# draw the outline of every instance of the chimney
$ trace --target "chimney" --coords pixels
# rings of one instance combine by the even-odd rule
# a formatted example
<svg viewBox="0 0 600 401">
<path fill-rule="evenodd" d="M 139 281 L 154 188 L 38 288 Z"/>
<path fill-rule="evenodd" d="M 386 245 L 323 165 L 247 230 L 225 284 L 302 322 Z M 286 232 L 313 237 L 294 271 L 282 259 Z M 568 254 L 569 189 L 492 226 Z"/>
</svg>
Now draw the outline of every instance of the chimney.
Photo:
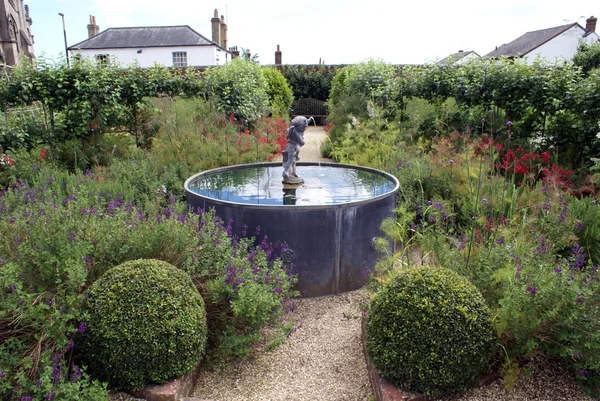
<svg viewBox="0 0 600 401">
<path fill-rule="evenodd" d="M 220 32 L 220 20 L 218 16 L 218 11 L 216 8 L 214 11 L 214 16 L 211 20 L 212 26 L 212 41 L 220 45 L 221 45 Z"/>
<path fill-rule="evenodd" d="M 586 20 L 586 31 L 589 32 L 595 32 L 596 26 L 597 18 L 593 16 L 592 16 Z"/>
<path fill-rule="evenodd" d="M 282 53 L 280 50 L 280 45 L 277 45 L 277 49 L 275 53 L 275 64 L 277 65 L 281 65 L 282 63 Z"/>
<path fill-rule="evenodd" d="M 95 16 L 90 15 L 90 22 L 87 26 L 88 32 L 88 38 L 91 38 L 95 36 L 99 33 L 99 27 L 96 23 L 96 21 Z"/>
<path fill-rule="evenodd" d="M 224 16 L 222 14 L 220 22 L 220 37 L 221 41 L 220 43 L 223 48 L 227 49 L 227 25 L 226 25 Z"/>
<path fill-rule="evenodd" d="M 230 47 L 229 50 L 231 53 L 231 57 L 232 59 L 236 58 L 240 56 L 240 53 L 237 47 L 237 46 L 233 47 Z"/>
<path fill-rule="evenodd" d="M 244 53 L 247 59 L 250 60 L 251 58 L 251 54 L 250 49 L 245 49 L 245 53 Z"/>
</svg>

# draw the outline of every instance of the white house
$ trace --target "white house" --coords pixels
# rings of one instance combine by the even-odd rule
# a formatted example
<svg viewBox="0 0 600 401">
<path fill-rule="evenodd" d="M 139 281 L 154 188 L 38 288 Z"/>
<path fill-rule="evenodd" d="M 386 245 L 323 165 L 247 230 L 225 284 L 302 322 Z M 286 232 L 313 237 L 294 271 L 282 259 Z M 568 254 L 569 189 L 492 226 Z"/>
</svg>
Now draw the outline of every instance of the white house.
<svg viewBox="0 0 600 401">
<path fill-rule="evenodd" d="M 592 16 L 586 20 L 586 28 L 582 27 L 579 23 L 575 23 L 534 31 L 528 32 L 511 42 L 498 47 L 493 51 L 485 55 L 485 57 L 498 58 L 503 56 L 513 58 L 524 58 L 527 64 L 531 65 L 538 57 L 547 61 L 552 62 L 564 60 L 571 60 L 575 54 L 580 41 L 588 43 L 595 43 L 599 41 L 599 36 L 595 31 L 597 18 Z"/>
<path fill-rule="evenodd" d="M 438 64 L 443 65 L 449 65 L 454 64 L 459 65 L 467 62 L 474 59 L 479 59 L 482 57 L 474 51 L 467 51 L 459 50 L 459 51 L 448 56 L 438 62 Z"/>
<path fill-rule="evenodd" d="M 113 61 L 125 65 L 136 64 L 142 67 L 150 67 L 156 63 L 170 67 L 207 66 L 223 65 L 231 59 L 231 53 L 225 48 L 226 42 L 226 28 L 221 25 L 225 22 L 217 18 L 217 41 L 210 40 L 205 37 L 187 25 L 171 26 L 111 28 L 98 33 L 99 29 L 93 16 L 90 16 L 90 23 L 88 27 L 89 38 L 68 48 L 70 57 L 82 57 L 103 62 Z M 213 21 L 213 37 L 215 27 Z"/>
</svg>

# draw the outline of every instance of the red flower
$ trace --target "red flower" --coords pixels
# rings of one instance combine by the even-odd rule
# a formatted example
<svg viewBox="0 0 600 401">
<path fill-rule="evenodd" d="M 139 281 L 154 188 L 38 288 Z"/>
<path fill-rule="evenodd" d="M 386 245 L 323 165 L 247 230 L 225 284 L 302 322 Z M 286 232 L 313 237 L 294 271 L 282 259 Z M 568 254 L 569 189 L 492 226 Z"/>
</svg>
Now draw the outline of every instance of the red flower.
<svg viewBox="0 0 600 401">
<path fill-rule="evenodd" d="M 549 151 L 542 152 L 542 158 L 544 162 L 545 163 L 549 163 L 550 159 L 550 151 L 548 150 Z"/>
<path fill-rule="evenodd" d="M 230 122 L 233 122 L 231 123 L 235 122 L 235 117 L 233 113 L 231 113 L 229 117 Z"/>
<path fill-rule="evenodd" d="M 15 165 L 15 161 L 7 156 L 6 155 L 2 155 L 2 162 L 4 163 L 0 163 L 1 164 L 6 164 Z"/>
<path fill-rule="evenodd" d="M 39 156 L 41 160 L 42 159 L 45 159 L 46 155 L 46 149 L 42 149 Z"/>
<path fill-rule="evenodd" d="M 523 174 L 523 175 L 527 174 L 527 166 L 522 166 L 519 160 L 516 160 L 515 169 L 515 173 L 518 174 Z"/>
</svg>

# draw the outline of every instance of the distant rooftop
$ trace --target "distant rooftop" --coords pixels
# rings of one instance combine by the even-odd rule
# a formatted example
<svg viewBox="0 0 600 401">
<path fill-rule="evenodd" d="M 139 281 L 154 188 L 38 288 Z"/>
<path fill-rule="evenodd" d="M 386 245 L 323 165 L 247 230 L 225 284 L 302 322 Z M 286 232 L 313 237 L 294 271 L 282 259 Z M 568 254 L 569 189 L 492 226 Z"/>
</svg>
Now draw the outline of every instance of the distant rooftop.
<svg viewBox="0 0 600 401">
<path fill-rule="evenodd" d="M 163 47 L 186 46 L 216 46 L 224 50 L 221 46 L 200 34 L 187 25 L 179 26 L 134 27 L 122 28 L 110 28 L 90 38 L 69 47 L 69 50 L 86 49 L 129 48 Z"/>
<path fill-rule="evenodd" d="M 528 32 L 508 44 L 504 44 L 498 47 L 494 50 L 486 55 L 485 57 L 499 57 L 503 56 L 510 57 L 519 57 L 527 54 L 539 47 L 550 40 L 573 27 L 578 26 L 582 29 L 583 33 L 585 33 L 585 29 L 577 23 L 573 23 L 565 25 Z"/>
<path fill-rule="evenodd" d="M 441 60 L 440 60 L 438 64 L 443 65 L 449 65 L 455 63 L 465 57 L 471 54 L 478 56 L 476 57 L 480 57 L 476 52 L 472 51 L 459 51 L 448 56 Z"/>
</svg>

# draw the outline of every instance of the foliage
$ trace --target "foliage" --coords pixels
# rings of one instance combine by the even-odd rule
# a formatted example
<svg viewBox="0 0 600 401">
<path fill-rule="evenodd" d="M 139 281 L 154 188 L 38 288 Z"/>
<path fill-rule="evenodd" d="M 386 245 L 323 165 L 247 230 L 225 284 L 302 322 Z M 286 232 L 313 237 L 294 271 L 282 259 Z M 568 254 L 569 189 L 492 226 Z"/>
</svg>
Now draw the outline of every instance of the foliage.
<svg viewBox="0 0 600 401">
<path fill-rule="evenodd" d="M 573 61 L 574 65 L 579 66 L 583 72 L 587 74 L 592 70 L 600 67 L 600 44 L 596 43 L 588 43 L 581 41 L 578 46 L 577 51 L 573 57 Z"/>
<path fill-rule="evenodd" d="M 510 60 L 476 60 L 470 64 L 445 66 L 433 65 L 403 67 L 399 70 L 381 63 L 371 62 L 346 67 L 340 70 L 333 81 L 329 102 L 331 130 L 334 135 L 334 143 L 341 135 L 349 113 L 362 120 L 373 117 L 372 106 L 381 106 L 380 116 L 389 121 L 405 123 L 407 99 L 414 97 L 430 102 L 434 109 L 416 130 L 429 136 L 442 132 L 443 128 L 478 131 L 478 123 L 476 117 L 489 110 L 512 122 L 511 137 L 523 146 L 532 141 L 539 150 L 555 149 L 560 164 L 572 170 L 584 170 L 590 166 L 590 158 L 600 155 L 600 143 L 596 139 L 598 128 L 598 74 L 592 71 L 586 78 L 580 68 L 568 62 L 551 65 L 538 61 L 531 65 Z M 493 135 L 508 135 L 507 127 L 500 125 Z M 442 106 L 449 98 L 455 102 L 452 108 Z M 362 72 L 365 78 L 358 78 L 357 72 Z"/>
<path fill-rule="evenodd" d="M 423 264 L 443 266 L 456 271 L 471 281 L 483 295 L 494 317 L 493 326 L 505 351 L 501 357 L 502 371 L 509 378 L 518 373 L 518 363 L 529 358 L 536 352 L 563 359 L 571 368 L 575 376 L 589 392 L 597 392 L 599 343 L 597 337 L 600 332 L 597 303 L 600 292 L 596 252 L 598 206 L 595 199 L 583 197 L 595 193 L 595 186 L 588 183 L 578 188 L 573 172 L 560 165 L 555 149 L 542 149 L 536 141 L 524 142 L 514 134 L 513 127 L 502 112 L 489 111 L 479 118 L 479 127 L 463 134 L 446 132 L 442 125 L 439 134 L 427 141 L 415 136 L 421 111 L 434 110 L 435 105 L 410 105 L 406 120 L 396 124 L 388 122 L 375 110 L 374 116 L 345 126 L 339 139 L 331 145 L 331 154 L 339 160 L 383 169 L 394 174 L 400 180 L 399 203 L 396 217 L 385 221 L 381 229 L 397 243 L 396 255 L 386 254 L 378 264 L 371 288 L 376 290 L 400 269 Z"/>
<path fill-rule="evenodd" d="M 371 305 L 367 326 L 367 347 L 374 364 L 388 380 L 405 389 L 431 395 L 447 393 L 463 390 L 474 384 L 481 374 L 487 370 L 494 348 L 494 341 L 488 308 L 478 291 L 469 281 L 450 270 L 432 267 L 402 269 L 374 298 Z"/>
<path fill-rule="evenodd" d="M 293 100 L 293 94 L 285 78 L 280 71 L 273 67 L 263 67 L 262 71 L 267 84 L 267 93 L 269 100 L 269 107 L 273 115 L 276 116 L 287 118 L 289 114 L 289 110 Z"/>
<path fill-rule="evenodd" d="M 286 143 L 285 135 L 288 129 L 284 119 L 264 117 L 254 121 L 250 128 L 242 131 L 232 117 L 228 119 L 221 113 L 216 111 L 213 102 L 197 99 L 184 99 L 172 100 L 164 97 L 163 99 L 153 99 L 152 103 L 158 111 L 156 118 L 162 125 L 153 143 L 153 148 L 150 152 L 158 163 L 166 168 L 177 166 L 183 171 L 195 172 L 233 164 L 253 163 L 272 159 L 275 154 L 280 153 Z M 181 182 L 185 181 L 184 175 Z"/>
<path fill-rule="evenodd" d="M 344 67 L 339 73 L 341 78 L 334 78 L 330 95 L 330 102 L 334 105 L 340 101 L 342 97 L 351 95 L 360 97 L 374 101 L 376 105 L 385 106 L 389 104 L 392 99 L 392 82 L 394 78 L 396 69 L 392 66 L 381 61 L 370 60 L 355 65 Z"/>
<path fill-rule="evenodd" d="M 219 110 L 228 115 L 232 114 L 237 118 L 247 122 L 255 120 L 264 115 L 269 104 L 269 99 L 267 93 L 267 83 L 259 65 L 243 57 L 238 57 L 222 67 L 208 69 L 204 74 L 210 98 L 214 100 Z"/>
<path fill-rule="evenodd" d="M 312 98 L 325 101 L 330 97 L 331 82 L 339 67 L 335 66 L 321 65 L 308 65 L 304 66 L 298 65 L 283 65 L 278 67 L 286 79 L 293 92 L 294 99 Z"/>
<path fill-rule="evenodd" d="M 31 396 L 40 401 L 53 390 L 57 396 L 78 391 L 90 400 L 107 398 L 92 394 L 106 392 L 102 385 L 88 376 L 72 359 L 73 351 L 79 349 L 80 343 L 74 335 L 87 318 L 82 308 L 85 290 L 107 270 L 126 261 L 138 259 L 159 259 L 191 272 L 196 271 L 193 281 L 200 283 L 207 305 L 209 327 L 220 329 L 211 333 L 214 346 L 256 331 L 256 327 L 245 328 L 244 322 L 261 322 L 289 304 L 295 278 L 282 269 L 278 252 L 267 242 L 262 249 L 249 240 L 242 242 L 231 238 L 222 223 L 213 222 L 211 214 L 205 213 L 203 227 L 212 227 L 211 232 L 199 231 L 199 217 L 188 214 L 181 183 L 188 175 L 176 164 L 160 166 L 144 151 L 137 149 L 130 160 L 113 160 L 110 165 L 83 172 L 70 173 L 52 164 L 52 150 L 32 154 L 21 152 L 7 156 L 15 163 L 6 165 L 11 185 L 0 190 L 0 234 L 6 241 L 0 242 L 0 290 L 3 296 L 0 317 L 0 373 L 7 370 L 0 383 L 3 393 L 17 398 Z M 235 282 L 225 282 L 228 262 L 247 255 L 243 274 L 259 286 L 239 297 L 233 289 L 240 285 Z M 211 254 L 219 263 L 205 265 L 206 269 L 196 269 L 198 258 Z M 274 309 L 262 310 L 250 308 L 253 295 L 260 296 L 260 305 Z M 235 315 L 230 299 L 250 305 L 237 307 Z M 61 379 L 51 377 L 56 367 Z M 253 266 L 260 270 L 260 274 L 252 274 Z"/>
<path fill-rule="evenodd" d="M 291 307 L 290 297 L 298 294 L 292 288 L 297 278 L 284 268 L 279 256 L 286 248 L 284 244 L 271 244 L 265 234 L 259 242 L 252 236 L 233 237 L 231 223 L 225 226 L 222 221 L 207 212 L 203 215 L 200 233 L 199 252 L 186 262 L 184 270 L 190 273 L 196 285 L 205 299 L 209 318 L 209 331 L 210 339 L 213 344 L 220 342 L 221 357 L 246 355 L 248 346 L 258 337 L 257 329 Z M 255 236 L 260 236 L 260 229 L 256 229 Z"/>
<path fill-rule="evenodd" d="M 203 300 L 186 273 L 165 262 L 154 260 L 133 260 L 112 268 L 91 286 L 86 306 L 89 316 L 83 342 L 83 356 L 94 376 L 107 380 L 114 388 L 137 389 L 148 383 L 163 383 L 193 369 L 204 355 L 207 335 L 206 314 Z"/>
<path fill-rule="evenodd" d="M 108 66 L 99 66 L 87 60 L 76 60 L 70 68 L 63 63 L 53 63 L 43 58 L 37 58 L 35 66 L 26 63 L 12 70 L 11 74 L 0 80 L 0 94 L 3 112 L 21 119 L 16 121 L 6 118 L 7 127 L 0 127 L 4 134 L 0 145 L 6 149 L 16 149 L 22 146 L 30 148 L 43 143 L 54 147 L 63 142 L 113 131 L 126 131 L 134 136 L 139 147 L 147 147 L 156 128 L 148 124 L 149 116 L 147 97 L 166 95 L 206 96 L 207 91 L 197 72 L 189 70 L 184 74 L 177 75 L 160 66 L 144 69 L 134 67 Z M 25 123 L 21 128 L 18 123 Z"/>
</svg>

